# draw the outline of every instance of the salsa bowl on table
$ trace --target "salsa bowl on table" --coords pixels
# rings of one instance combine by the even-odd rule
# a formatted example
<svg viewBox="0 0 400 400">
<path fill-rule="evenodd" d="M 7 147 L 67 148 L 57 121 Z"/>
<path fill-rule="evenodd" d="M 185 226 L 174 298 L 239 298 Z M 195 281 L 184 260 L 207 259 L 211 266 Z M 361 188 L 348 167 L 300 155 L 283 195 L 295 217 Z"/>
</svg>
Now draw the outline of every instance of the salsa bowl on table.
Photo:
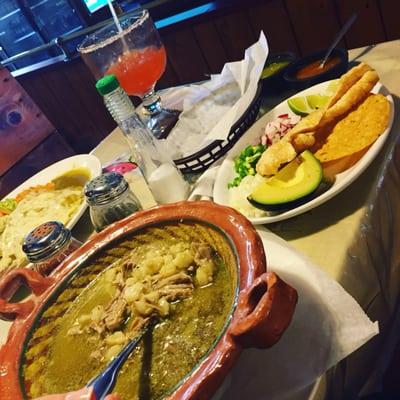
<svg viewBox="0 0 400 400">
<path fill-rule="evenodd" d="M 326 53 L 326 49 L 304 57 L 294 62 L 286 68 L 283 75 L 283 79 L 288 87 L 295 89 L 304 89 L 318 83 L 337 78 L 343 74 L 348 69 L 348 54 L 347 50 L 339 48 L 335 48 L 329 57 L 323 68 L 319 68 L 319 66 Z"/>
<path fill-rule="evenodd" d="M 267 57 L 260 79 L 262 83 L 263 87 L 263 92 L 267 93 L 270 89 L 271 90 L 279 89 L 281 84 L 283 83 L 283 75 L 285 72 L 296 59 L 296 54 L 289 52 L 274 54 Z"/>
<path fill-rule="evenodd" d="M 13 281 L 22 277 L 32 289 L 32 296 L 19 303 L 10 303 L 0 298 L 0 311 L 2 318 L 13 320 L 7 342 L 1 349 L 0 399 L 5 400 L 17 400 L 73 391 L 82 388 L 107 365 L 106 355 L 124 334 L 130 321 L 136 321 L 136 314 L 125 315 L 119 322 L 114 320 L 120 315 L 113 302 L 111 309 L 107 305 L 111 293 L 109 277 L 113 271 L 112 284 L 118 282 L 117 296 L 124 295 L 124 301 L 128 302 L 126 286 L 133 276 L 145 264 L 152 269 L 159 250 L 165 257 L 174 256 L 156 274 L 142 277 L 142 285 L 161 274 L 162 269 L 176 265 L 179 271 L 169 271 L 166 278 L 155 280 L 159 296 L 169 289 L 171 295 L 188 286 L 189 274 L 193 281 L 191 296 L 169 305 L 170 309 L 127 360 L 118 378 L 115 390 L 123 399 L 151 398 L 186 399 L 208 399 L 214 394 L 245 347 L 267 348 L 276 343 L 289 325 L 297 302 L 297 292 L 273 273 L 267 272 L 262 241 L 250 222 L 237 211 L 205 201 L 175 203 L 140 212 L 114 224 L 94 236 L 66 260 L 47 278 L 33 271 L 24 269 L 15 270 L 0 282 L 0 296 Z M 119 325 L 119 332 L 95 332 L 86 327 L 87 315 L 110 309 L 114 311 L 96 320 L 95 328 Z M 197 271 L 191 264 L 185 279 L 182 269 L 182 258 L 194 244 L 196 249 Z M 204 278 L 199 272 L 208 256 L 214 268 L 211 278 L 202 287 L 196 285 Z M 175 277 L 180 279 L 167 285 L 162 285 Z M 161 248 L 167 248 L 167 254 L 162 253 Z"/>
</svg>

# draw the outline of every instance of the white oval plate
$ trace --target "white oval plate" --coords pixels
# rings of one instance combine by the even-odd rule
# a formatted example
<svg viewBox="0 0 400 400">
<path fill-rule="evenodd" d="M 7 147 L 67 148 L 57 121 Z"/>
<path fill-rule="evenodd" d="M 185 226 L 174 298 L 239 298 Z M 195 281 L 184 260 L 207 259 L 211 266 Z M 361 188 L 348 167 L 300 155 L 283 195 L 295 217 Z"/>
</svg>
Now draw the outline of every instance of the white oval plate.
<svg viewBox="0 0 400 400">
<path fill-rule="evenodd" d="M 302 205 L 284 212 L 272 216 L 256 217 L 248 217 L 253 224 L 266 224 L 288 219 L 312 209 L 324 203 L 342 191 L 361 175 L 361 174 L 371 163 L 382 148 L 388 136 L 393 123 L 394 115 L 394 106 L 393 99 L 389 92 L 381 83 L 377 83 L 371 92 L 376 93 L 380 93 L 386 96 L 391 106 L 388 127 L 372 145 L 363 157 L 355 164 L 350 168 L 336 176 L 335 182 L 328 190 L 317 197 Z M 234 168 L 234 159 L 247 145 L 257 143 L 258 139 L 267 123 L 273 120 L 281 114 L 293 114 L 287 104 L 287 100 L 285 100 L 258 120 L 242 137 L 228 153 L 217 173 L 213 191 L 213 196 L 214 202 L 223 205 L 229 206 L 229 190 L 227 186 L 229 182 L 233 180 L 236 175 Z M 293 96 L 306 96 L 312 94 L 324 93 L 330 81 L 318 84 L 299 93 Z"/>
<path fill-rule="evenodd" d="M 90 179 L 91 179 L 101 174 L 102 170 L 101 164 L 98 158 L 92 155 L 83 154 L 70 157 L 59 161 L 47 167 L 24 182 L 6 196 L 3 198 L 14 198 L 21 192 L 31 187 L 38 185 L 43 185 L 48 183 L 53 179 L 73 169 L 82 168 L 86 168 L 90 173 Z M 82 204 L 77 210 L 66 226 L 70 229 L 76 224 L 88 206 L 84 200 Z"/>
</svg>

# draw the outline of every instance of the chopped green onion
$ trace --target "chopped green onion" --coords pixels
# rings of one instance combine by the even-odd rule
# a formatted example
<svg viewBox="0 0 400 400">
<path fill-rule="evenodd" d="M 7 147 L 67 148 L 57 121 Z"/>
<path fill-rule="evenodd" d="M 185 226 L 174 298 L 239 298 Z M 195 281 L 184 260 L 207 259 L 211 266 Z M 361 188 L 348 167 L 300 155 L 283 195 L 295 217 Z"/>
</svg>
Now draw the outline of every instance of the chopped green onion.
<svg viewBox="0 0 400 400">
<path fill-rule="evenodd" d="M 256 165 L 259 159 L 267 147 L 259 143 L 259 145 L 254 146 L 248 145 L 234 160 L 234 168 L 237 175 L 232 181 L 233 182 L 228 183 L 228 189 L 239 185 L 242 180 L 245 176 L 252 175 L 256 175 Z"/>
</svg>

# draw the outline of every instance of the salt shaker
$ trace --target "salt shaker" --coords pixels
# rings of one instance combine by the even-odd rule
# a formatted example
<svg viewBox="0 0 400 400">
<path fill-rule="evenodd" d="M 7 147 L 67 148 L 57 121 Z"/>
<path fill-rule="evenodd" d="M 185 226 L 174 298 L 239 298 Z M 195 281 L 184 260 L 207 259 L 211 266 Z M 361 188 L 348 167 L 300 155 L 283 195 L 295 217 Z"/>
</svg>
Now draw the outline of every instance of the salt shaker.
<svg viewBox="0 0 400 400">
<path fill-rule="evenodd" d="M 85 186 L 84 190 L 87 202 L 90 208 L 90 217 L 95 230 L 99 232 L 107 226 L 114 222 L 122 219 L 141 209 L 139 201 L 129 188 L 127 181 L 119 174 L 115 172 L 109 172 L 101 175 L 88 182 Z"/>
<path fill-rule="evenodd" d="M 33 230 L 25 237 L 22 248 L 28 259 L 33 264 L 33 268 L 42 274 L 48 274 L 56 267 L 70 254 L 79 247 L 82 246 L 80 242 L 72 237 L 70 230 L 65 227 L 61 222 L 51 221 L 40 225 Z"/>
</svg>

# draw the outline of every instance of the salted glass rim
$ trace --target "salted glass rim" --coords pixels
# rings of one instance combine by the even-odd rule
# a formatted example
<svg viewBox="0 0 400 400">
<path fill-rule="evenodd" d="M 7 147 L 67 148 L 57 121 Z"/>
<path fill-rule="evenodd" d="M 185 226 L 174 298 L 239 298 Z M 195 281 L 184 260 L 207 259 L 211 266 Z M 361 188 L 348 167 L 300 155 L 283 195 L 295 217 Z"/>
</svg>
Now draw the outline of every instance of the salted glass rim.
<svg viewBox="0 0 400 400">
<path fill-rule="evenodd" d="M 82 54 L 86 54 L 109 45 L 120 39 L 124 36 L 131 31 L 144 23 L 150 17 L 149 13 L 147 9 L 143 9 L 134 13 L 135 14 L 127 16 L 119 21 L 123 29 L 122 32 L 119 32 L 114 22 L 113 22 L 94 32 L 86 37 L 77 47 L 78 52 Z M 127 22 L 129 25 L 125 29 L 124 26 Z M 129 22 L 133 19 L 135 19 L 133 23 L 129 24 Z M 107 34 L 111 34 L 111 36 L 107 38 Z M 106 34 L 103 40 L 102 35 Z"/>
</svg>

